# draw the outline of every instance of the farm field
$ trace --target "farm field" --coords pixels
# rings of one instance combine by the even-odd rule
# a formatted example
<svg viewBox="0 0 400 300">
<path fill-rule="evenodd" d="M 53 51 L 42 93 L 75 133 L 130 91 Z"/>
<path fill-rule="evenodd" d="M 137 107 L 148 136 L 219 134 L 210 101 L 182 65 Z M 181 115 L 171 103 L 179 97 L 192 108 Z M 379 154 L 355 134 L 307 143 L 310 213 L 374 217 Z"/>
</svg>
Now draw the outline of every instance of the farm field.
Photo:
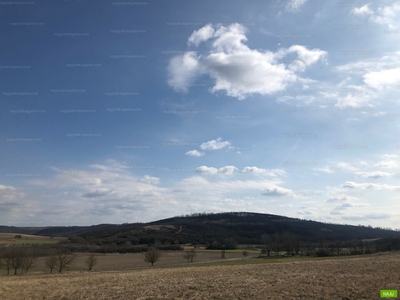
<svg viewBox="0 0 400 300">
<path fill-rule="evenodd" d="M 72 271 L 60 274 L 29 274 L 22 276 L 2 276 L 0 284 L 0 299 L 119 299 L 275 299 L 380 299 L 379 291 L 383 289 L 392 290 L 400 290 L 400 253 L 387 253 L 380 255 L 361 256 L 343 259 L 330 259 L 286 262 L 287 263 L 269 263 L 250 265 L 211 266 L 171 268 L 157 267 L 130 271 L 88 272 Z"/>
<path fill-rule="evenodd" d="M 61 240 L 66 238 L 64 238 L 56 237 L 52 238 L 48 236 L 41 236 L 25 234 L 21 234 L 21 239 L 16 238 L 18 239 L 13 238 L 18 234 L 12 233 L 0 233 L 0 244 L 12 244 L 16 245 L 27 244 L 52 244 L 57 243 Z"/>
<path fill-rule="evenodd" d="M 106 271 L 129 270 L 144 268 L 149 267 L 149 264 L 144 261 L 144 253 L 134 253 L 124 254 L 113 253 L 109 254 L 96 254 L 98 264 L 94 267 L 94 271 Z M 162 256 L 155 266 L 169 266 L 179 264 L 186 264 L 186 260 L 183 258 L 184 252 L 182 251 L 163 251 Z M 194 259 L 194 263 L 220 260 L 220 251 L 216 252 L 207 250 L 207 251 L 198 252 L 196 258 Z M 76 259 L 70 269 L 72 271 L 85 271 L 86 267 L 84 262 L 88 255 L 87 253 L 76 253 Z M 49 269 L 44 265 L 44 258 L 39 258 L 37 266 L 29 271 L 28 275 L 31 274 L 48 273 Z M 224 258 L 229 259 L 241 258 L 242 254 L 238 252 L 234 252 L 232 253 L 226 253 Z M 6 275 L 6 271 L 4 268 L 0 270 L 0 275 Z M 253 255 L 258 256 L 258 253 Z"/>
</svg>

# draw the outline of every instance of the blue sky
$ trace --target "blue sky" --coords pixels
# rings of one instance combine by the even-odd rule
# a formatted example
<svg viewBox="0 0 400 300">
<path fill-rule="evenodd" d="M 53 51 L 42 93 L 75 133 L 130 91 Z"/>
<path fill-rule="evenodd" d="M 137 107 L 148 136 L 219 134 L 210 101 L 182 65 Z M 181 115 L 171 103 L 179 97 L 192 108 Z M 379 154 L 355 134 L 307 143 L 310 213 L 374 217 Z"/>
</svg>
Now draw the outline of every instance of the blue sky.
<svg viewBox="0 0 400 300">
<path fill-rule="evenodd" d="M 83 225 L 106 223 L 144 222 L 194 212 L 252 211 L 334 223 L 400 228 L 400 145 L 398 132 L 400 128 L 400 4 L 395 2 L 358 2 L 299 0 L 273 1 L 142 1 L 99 1 L 94 5 L 87 1 L 0 1 L 1 42 L 0 69 L 0 224 L 20 226 Z"/>
</svg>

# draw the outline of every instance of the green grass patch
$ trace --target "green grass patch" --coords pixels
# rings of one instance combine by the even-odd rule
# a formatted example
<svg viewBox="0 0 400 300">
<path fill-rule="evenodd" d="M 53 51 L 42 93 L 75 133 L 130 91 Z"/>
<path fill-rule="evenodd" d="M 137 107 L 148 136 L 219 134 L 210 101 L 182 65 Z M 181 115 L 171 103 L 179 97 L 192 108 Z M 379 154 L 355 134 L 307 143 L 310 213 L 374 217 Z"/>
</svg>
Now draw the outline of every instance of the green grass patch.
<svg viewBox="0 0 400 300">
<path fill-rule="evenodd" d="M 15 241 L 13 244 L 19 245 L 26 244 L 54 244 L 59 242 L 59 240 L 57 239 L 15 239 Z"/>
<path fill-rule="evenodd" d="M 235 249 L 233 250 L 225 250 L 225 253 L 241 253 L 246 249 Z M 201 252 L 208 253 L 206 252 L 213 253 L 219 253 L 222 251 L 220 250 L 198 250 L 196 249 L 197 252 Z M 249 253 L 247 254 L 258 254 L 261 252 L 258 250 L 245 250 Z"/>
</svg>

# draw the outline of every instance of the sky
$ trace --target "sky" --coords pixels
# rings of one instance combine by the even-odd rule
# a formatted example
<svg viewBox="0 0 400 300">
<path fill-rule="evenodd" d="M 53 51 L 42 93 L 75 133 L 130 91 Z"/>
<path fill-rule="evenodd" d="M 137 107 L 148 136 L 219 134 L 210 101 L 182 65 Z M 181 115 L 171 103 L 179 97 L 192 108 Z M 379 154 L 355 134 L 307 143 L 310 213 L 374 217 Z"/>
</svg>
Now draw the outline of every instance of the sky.
<svg viewBox="0 0 400 300">
<path fill-rule="evenodd" d="M 145 222 L 191 213 L 244 211 L 272 214 L 331 223 L 400 229 L 400 2 L 369 2 L 298 0 L 266 1 L 190 1 L 174 0 L 98 1 L 56 0 L 50 1 L 0 1 L 0 225 L 19 226 L 61 226 Z"/>
</svg>

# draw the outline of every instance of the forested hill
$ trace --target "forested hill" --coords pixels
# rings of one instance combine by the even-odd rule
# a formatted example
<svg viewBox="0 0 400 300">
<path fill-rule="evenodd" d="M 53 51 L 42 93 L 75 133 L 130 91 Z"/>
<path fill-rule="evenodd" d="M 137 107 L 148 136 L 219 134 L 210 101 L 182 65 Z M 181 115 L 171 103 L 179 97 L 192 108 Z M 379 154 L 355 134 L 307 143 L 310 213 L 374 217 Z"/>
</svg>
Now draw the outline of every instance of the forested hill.
<svg viewBox="0 0 400 300">
<path fill-rule="evenodd" d="M 172 243 L 177 240 L 181 243 L 209 244 L 215 241 L 222 243 L 228 238 L 232 238 L 240 244 L 260 244 L 262 234 L 283 234 L 287 232 L 297 235 L 303 242 L 315 242 L 321 237 L 326 241 L 348 241 L 354 239 L 370 239 L 400 236 L 400 232 L 386 229 L 361 226 L 341 225 L 323 223 L 267 214 L 240 212 L 210 214 L 202 213 L 170 218 L 148 223 L 141 223 L 104 226 L 100 229 L 91 231 L 86 230 L 78 235 L 88 240 L 101 240 L 105 242 L 113 242 L 119 245 L 128 240 L 135 244 L 148 244 L 158 240 L 163 243 L 168 241 Z"/>
<path fill-rule="evenodd" d="M 104 224 L 92 226 L 54 227 L 41 228 L 33 234 L 41 235 L 64 236 L 79 236 L 90 242 L 114 243 L 120 245 L 128 241 L 134 244 L 149 244 L 157 240 L 162 243 L 171 242 L 203 244 L 209 244 L 215 241 L 222 243 L 230 237 L 240 244 L 260 244 L 262 234 L 283 234 L 287 232 L 298 236 L 301 241 L 313 243 L 322 238 L 326 241 L 348 241 L 354 239 L 373 239 L 400 236 L 400 231 L 362 226 L 342 225 L 310 221 L 274 215 L 244 212 L 231 212 L 229 213 L 218 213 L 214 214 L 206 213 L 195 214 L 170 218 L 148 223 L 138 223 L 117 225 L 113 224 Z"/>
</svg>

